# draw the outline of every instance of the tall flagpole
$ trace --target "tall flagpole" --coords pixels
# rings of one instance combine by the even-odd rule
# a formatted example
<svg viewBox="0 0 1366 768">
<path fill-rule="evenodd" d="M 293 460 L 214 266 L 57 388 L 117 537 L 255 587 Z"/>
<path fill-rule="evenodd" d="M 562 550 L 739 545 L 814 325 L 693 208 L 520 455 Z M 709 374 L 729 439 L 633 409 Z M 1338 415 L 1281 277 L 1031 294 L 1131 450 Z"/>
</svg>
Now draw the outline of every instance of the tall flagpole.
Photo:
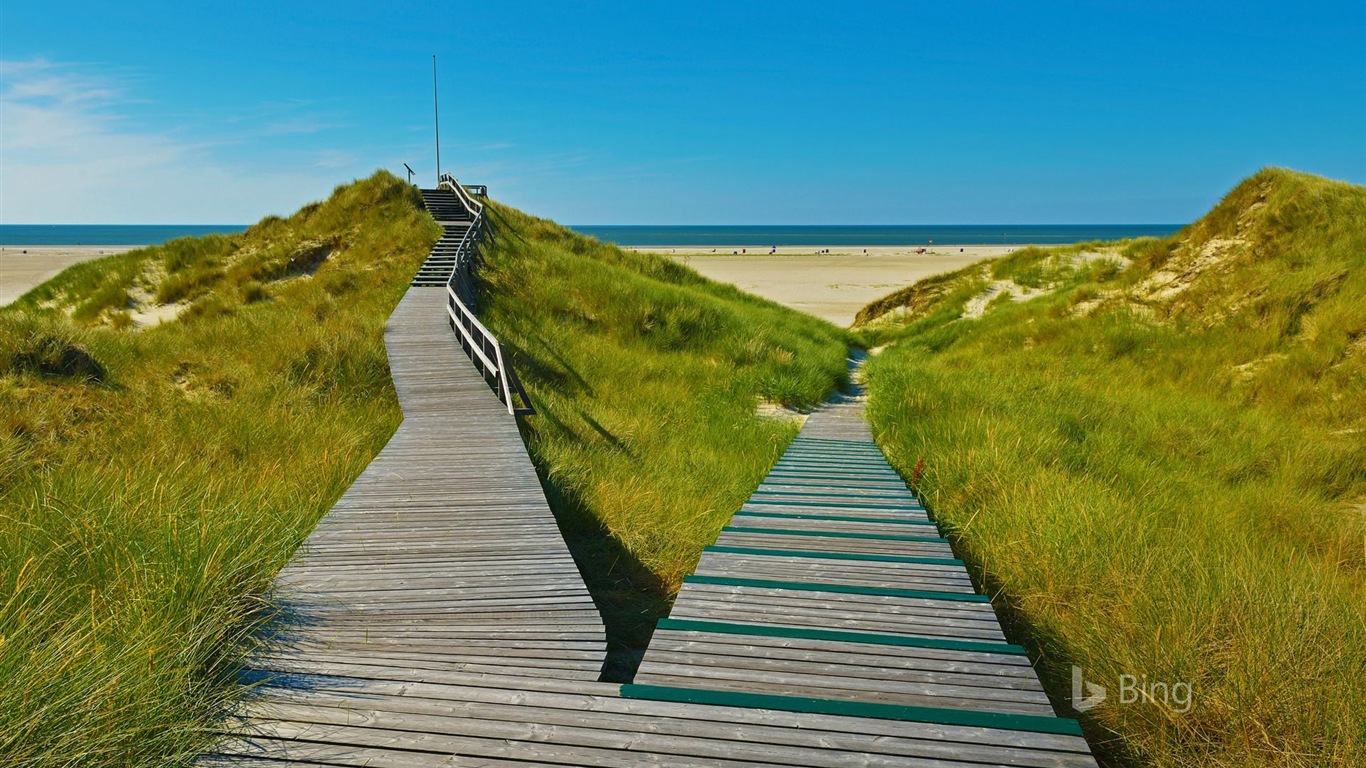
<svg viewBox="0 0 1366 768">
<path fill-rule="evenodd" d="M 440 158 L 439 131 L 439 112 L 437 94 L 437 78 L 436 55 L 432 55 L 433 71 L 433 85 L 434 115 L 436 154 L 437 183 L 439 187 L 441 173 Z"/>
</svg>

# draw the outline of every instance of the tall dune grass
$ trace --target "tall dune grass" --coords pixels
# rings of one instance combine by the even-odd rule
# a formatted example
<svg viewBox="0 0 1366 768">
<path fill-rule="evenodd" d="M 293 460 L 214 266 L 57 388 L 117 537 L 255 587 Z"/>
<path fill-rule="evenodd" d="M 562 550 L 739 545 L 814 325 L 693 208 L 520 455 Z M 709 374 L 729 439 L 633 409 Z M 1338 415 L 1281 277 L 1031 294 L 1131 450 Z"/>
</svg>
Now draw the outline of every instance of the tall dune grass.
<svg viewBox="0 0 1366 768">
<path fill-rule="evenodd" d="M 237 236 L 182 240 L 78 265 L 0 312 L 0 762 L 7 766 L 164 766 L 186 759 L 204 746 L 224 704 L 241 693 L 232 673 L 264 611 L 261 596 L 289 554 L 395 430 L 400 416 L 388 374 L 382 325 L 438 233 L 407 187 L 386 172 L 337 189 L 330 199 Z M 172 295 L 188 307 L 176 321 L 135 331 L 126 320 L 131 295 Z M 261 281 L 261 269 L 324 238 L 336 246 L 310 277 L 282 270 Z M 241 287 L 256 279 L 256 300 L 246 301 Z"/>
<path fill-rule="evenodd" d="M 416 205 L 415 191 L 381 172 L 287 218 L 269 217 L 240 235 L 184 239 L 75 266 L 0 313 L 0 687 L 0 765 L 159 766 L 186 762 L 208 744 L 220 713 L 241 693 L 234 670 L 271 606 L 263 597 L 277 569 L 385 442 L 400 420 L 383 347 L 383 325 L 440 230 Z M 797 427 L 755 417 L 759 397 L 796 406 L 815 403 L 842 380 L 846 333 L 648 257 L 629 255 L 494 204 L 495 236 L 483 271 L 482 314 L 508 342 L 540 413 L 523 424 L 552 505 L 607 617 L 615 646 L 628 651 L 638 646 L 699 554 Z M 171 301 L 179 319 L 138 330 L 135 313 Z"/>
<path fill-rule="evenodd" d="M 1272 169 L 1244 182 L 1206 217 L 1169 240 L 1141 241 L 1109 249 L 1132 262 L 1123 272 L 1096 264 L 1063 270 L 1059 252 L 1036 248 L 989 266 L 993 279 L 1036 276 L 1049 291 L 1031 302 L 995 302 L 981 320 L 958 319 L 965 300 L 983 287 L 978 269 L 958 275 L 902 318 L 869 332 L 873 340 L 892 345 L 869 364 L 870 415 L 879 441 L 906 475 L 923 456 L 926 469 L 918 488 L 1035 654 L 1061 709 L 1067 711 L 1071 664 L 1110 689 L 1110 699 L 1082 718 L 1105 763 L 1170 766 L 1350 766 L 1366 762 L 1366 347 L 1366 189 Z M 1119 702 L 1119 675 L 1193 686 L 1193 705 L 1187 713 L 1172 699 Z M 1170 296 L 1144 288 L 1162 270 L 1184 277 L 1189 287 Z"/>
<path fill-rule="evenodd" d="M 629 253 L 494 203 L 490 208 L 492 235 L 481 271 L 481 316 L 514 351 L 513 360 L 539 413 L 523 421 L 524 435 L 562 529 L 604 617 L 617 659 L 613 675 L 631 675 L 630 653 L 643 647 L 658 617 L 665 615 L 681 581 L 799 429 L 795 422 L 756 415 L 759 400 L 800 408 L 814 406 L 845 380 L 849 334 L 825 322 L 707 280 L 691 270 L 654 254 Z"/>
</svg>

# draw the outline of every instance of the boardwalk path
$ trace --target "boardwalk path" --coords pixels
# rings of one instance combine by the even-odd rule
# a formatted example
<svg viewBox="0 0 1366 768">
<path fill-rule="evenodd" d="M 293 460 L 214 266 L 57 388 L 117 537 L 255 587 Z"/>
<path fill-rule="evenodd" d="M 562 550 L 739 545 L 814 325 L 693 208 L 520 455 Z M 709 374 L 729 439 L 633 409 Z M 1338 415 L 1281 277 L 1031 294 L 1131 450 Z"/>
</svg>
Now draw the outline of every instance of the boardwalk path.
<svg viewBox="0 0 1366 768">
<path fill-rule="evenodd" d="M 601 621 L 554 522 L 512 416 L 462 351 L 446 320 L 444 281 L 454 267 L 451 246 L 440 244 L 390 319 L 384 339 L 405 420 L 392 439 L 325 518 L 278 577 L 276 595 L 290 618 L 251 669 L 261 684 L 206 765 L 455 766 L 948 766 L 952 765 L 1095 766 L 1074 721 L 1056 718 L 1021 649 L 1006 643 L 988 601 L 976 594 L 962 565 L 872 442 L 857 398 L 829 406 L 811 417 L 798 438 L 685 583 L 670 619 L 661 622 L 633 685 L 597 683 L 605 652 Z M 449 219 L 460 213 L 454 194 L 426 191 L 429 208 Z"/>
<path fill-rule="evenodd" d="M 671 619 L 662 621 L 633 686 L 593 682 L 602 656 L 597 622 L 550 520 L 506 413 L 477 376 L 405 366 L 439 339 L 419 340 L 440 300 L 415 287 L 395 313 L 388 340 L 407 420 L 390 445 L 308 541 L 306 551 L 281 574 L 281 585 L 311 624 L 299 629 L 295 645 L 261 659 L 260 670 L 279 676 L 264 685 L 240 726 L 207 765 L 488 766 L 1094 766 L 1088 747 L 1069 720 L 1054 718 L 1025 658 L 1002 638 L 989 604 L 981 601 L 945 544 L 884 537 L 934 538 L 934 529 L 873 446 L 856 400 L 813 414 L 805 429 L 683 588 Z M 481 409 L 452 403 L 453 386 L 464 402 L 491 402 L 503 425 L 482 421 Z M 480 435 L 507 435 L 506 452 L 479 444 Z M 425 408 L 469 410 L 428 419 Z M 439 357 L 464 363 L 453 348 Z"/>
<path fill-rule="evenodd" d="M 988 599 L 976 593 L 964 568 L 918 502 L 872 442 L 860 397 L 849 397 L 812 415 L 797 439 L 703 557 L 695 574 L 686 580 L 669 618 L 659 624 L 633 685 L 624 687 L 623 695 L 838 714 L 856 714 L 922 723 L 985 726 L 980 745 L 1006 746 L 1026 732 L 1078 735 L 1075 720 L 1057 718 L 1021 647 L 1007 644 Z M 1068 761 L 1091 764 L 1084 740 L 1074 737 Z M 954 757 L 981 760 L 988 752 L 962 747 Z M 1024 749 L 1011 760 L 1039 759 Z"/>
</svg>

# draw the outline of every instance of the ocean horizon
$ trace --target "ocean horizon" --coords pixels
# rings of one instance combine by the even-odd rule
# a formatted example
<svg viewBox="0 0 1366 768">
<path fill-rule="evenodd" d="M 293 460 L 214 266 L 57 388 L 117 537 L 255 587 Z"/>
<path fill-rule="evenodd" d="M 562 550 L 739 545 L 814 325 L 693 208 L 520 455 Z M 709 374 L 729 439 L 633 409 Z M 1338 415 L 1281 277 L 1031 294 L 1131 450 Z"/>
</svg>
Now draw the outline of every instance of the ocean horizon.
<svg viewBox="0 0 1366 768">
<path fill-rule="evenodd" d="M 671 225 L 570 225 L 574 231 L 623 246 L 896 246 L 922 245 L 1061 244 L 1094 241 L 1108 241 L 1150 236 L 1163 237 L 1173 234 L 1184 224 L 1093 224 L 1027 225 L 991 224 L 987 225 Z"/>
<path fill-rule="evenodd" d="M 0 246 L 129 246 L 156 245 L 181 237 L 199 237 L 212 234 L 232 234 L 244 231 L 248 225 L 234 224 L 172 225 L 54 225 L 8 224 L 0 226 Z"/>
<path fill-rule="evenodd" d="M 1050 245 L 1170 235 L 1181 229 L 1181 224 L 1089 224 L 1021 225 L 997 224 L 993 225 L 570 225 L 574 231 L 622 246 L 754 246 L 874 246 L 1030 244 Z M 179 237 L 239 233 L 248 227 L 240 224 L 208 224 L 204 225 L 0 225 L 0 246 L 41 246 L 156 245 Z"/>
</svg>

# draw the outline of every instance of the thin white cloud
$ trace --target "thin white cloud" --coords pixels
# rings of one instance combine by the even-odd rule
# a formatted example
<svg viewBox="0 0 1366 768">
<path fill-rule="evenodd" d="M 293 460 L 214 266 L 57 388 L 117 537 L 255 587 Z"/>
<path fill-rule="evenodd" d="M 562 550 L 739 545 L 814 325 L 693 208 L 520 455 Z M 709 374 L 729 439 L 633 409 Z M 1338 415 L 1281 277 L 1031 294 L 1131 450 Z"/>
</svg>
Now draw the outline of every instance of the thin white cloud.
<svg viewBox="0 0 1366 768">
<path fill-rule="evenodd" d="M 355 153 L 342 150 L 321 150 L 313 153 L 315 167 L 330 169 L 353 167 L 359 159 Z"/>
<path fill-rule="evenodd" d="M 339 179 L 339 169 L 356 176 L 373 169 L 357 167 L 357 155 L 322 149 L 295 167 L 260 169 L 229 162 L 215 155 L 217 147 L 259 141 L 264 134 L 318 133 L 327 126 L 300 121 L 285 125 L 243 124 L 239 134 L 196 135 L 193 129 L 178 125 L 145 126 L 133 117 L 147 111 L 147 102 L 134 97 L 124 80 L 91 73 L 87 67 L 35 60 L 0 62 L 0 223 L 247 223 L 267 213 L 287 213 L 304 202 L 327 193 Z"/>
</svg>

